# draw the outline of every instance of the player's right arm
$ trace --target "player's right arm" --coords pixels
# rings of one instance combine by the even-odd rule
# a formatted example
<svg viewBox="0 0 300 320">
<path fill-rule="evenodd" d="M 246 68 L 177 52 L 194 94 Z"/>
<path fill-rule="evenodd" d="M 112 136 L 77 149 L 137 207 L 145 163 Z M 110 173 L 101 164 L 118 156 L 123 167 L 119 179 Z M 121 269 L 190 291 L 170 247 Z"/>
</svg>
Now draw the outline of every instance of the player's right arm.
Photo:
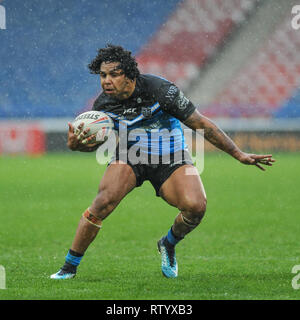
<svg viewBox="0 0 300 320">
<path fill-rule="evenodd" d="M 73 151 L 90 152 L 94 151 L 99 147 L 99 143 L 94 143 L 95 139 L 95 135 L 90 135 L 92 136 L 87 137 L 89 130 L 89 129 L 82 130 L 83 124 L 82 122 L 79 126 L 77 130 L 75 130 L 72 124 L 68 123 L 69 128 L 68 133 L 68 138 L 67 145 L 69 149 Z"/>
</svg>

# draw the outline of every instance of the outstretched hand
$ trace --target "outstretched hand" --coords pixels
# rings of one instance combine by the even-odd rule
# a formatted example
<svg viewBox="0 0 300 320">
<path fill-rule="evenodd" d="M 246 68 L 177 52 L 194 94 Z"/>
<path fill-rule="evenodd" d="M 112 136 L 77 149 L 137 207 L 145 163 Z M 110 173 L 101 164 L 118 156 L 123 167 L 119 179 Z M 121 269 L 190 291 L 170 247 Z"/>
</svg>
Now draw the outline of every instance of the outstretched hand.
<svg viewBox="0 0 300 320">
<path fill-rule="evenodd" d="M 261 155 L 253 154 L 243 153 L 239 156 L 238 160 L 242 163 L 248 165 L 254 165 L 258 167 L 260 169 L 264 171 L 265 171 L 265 168 L 261 165 L 271 166 L 275 161 L 276 160 L 272 158 L 272 155 Z"/>
</svg>

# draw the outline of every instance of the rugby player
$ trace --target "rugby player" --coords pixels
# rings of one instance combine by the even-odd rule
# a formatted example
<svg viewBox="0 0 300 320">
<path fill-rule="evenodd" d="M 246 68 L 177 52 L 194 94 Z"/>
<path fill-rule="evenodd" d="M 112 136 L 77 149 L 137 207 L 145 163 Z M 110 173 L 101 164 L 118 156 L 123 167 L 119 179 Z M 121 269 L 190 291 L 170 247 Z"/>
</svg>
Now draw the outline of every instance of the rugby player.
<svg viewBox="0 0 300 320">
<path fill-rule="evenodd" d="M 100 230 L 102 223 L 117 206 L 124 197 L 136 187 L 140 187 L 145 180 L 149 180 L 155 189 L 157 195 L 179 211 L 171 227 L 157 243 L 158 249 L 161 254 L 161 269 L 164 276 L 170 278 L 175 278 L 178 274 L 178 270 L 175 252 L 175 247 L 189 233 L 199 225 L 206 210 L 206 194 L 198 172 L 189 155 L 185 144 L 180 122 L 194 130 L 203 129 L 205 139 L 237 160 L 246 165 L 254 165 L 264 171 L 263 165 L 271 166 L 274 161 L 271 154 L 265 155 L 259 155 L 246 153 L 240 150 L 228 136 L 208 118 L 199 113 L 193 104 L 176 85 L 162 78 L 152 75 L 140 74 L 137 63 L 131 53 L 120 46 L 108 45 L 100 49 L 97 56 L 89 65 L 91 72 L 100 75 L 101 84 L 103 91 L 94 102 L 93 109 L 107 113 L 114 121 L 116 131 L 120 129 L 121 125 L 126 125 L 128 132 L 139 127 L 143 132 L 136 143 L 139 147 L 139 152 L 147 155 L 149 162 L 134 162 L 128 157 L 127 150 L 122 150 L 118 147 L 100 182 L 98 193 L 90 206 L 82 215 L 72 244 L 66 256 L 65 263 L 59 271 L 51 276 L 52 279 L 69 279 L 75 277 L 78 266 L 85 252 Z M 69 122 L 68 141 L 68 146 L 72 151 L 93 152 L 100 146 L 95 141 L 95 136 L 88 136 L 88 130 L 82 130 L 82 124 L 77 131 Z M 150 133 L 152 129 L 166 129 L 175 133 L 169 144 L 169 148 L 149 148 Z M 158 155 L 158 163 L 150 163 L 152 154 Z M 170 160 L 165 163 L 162 159 L 167 153 Z M 132 146 L 133 142 L 128 141 L 128 148 Z M 188 167 L 190 174 L 185 174 Z"/>
</svg>

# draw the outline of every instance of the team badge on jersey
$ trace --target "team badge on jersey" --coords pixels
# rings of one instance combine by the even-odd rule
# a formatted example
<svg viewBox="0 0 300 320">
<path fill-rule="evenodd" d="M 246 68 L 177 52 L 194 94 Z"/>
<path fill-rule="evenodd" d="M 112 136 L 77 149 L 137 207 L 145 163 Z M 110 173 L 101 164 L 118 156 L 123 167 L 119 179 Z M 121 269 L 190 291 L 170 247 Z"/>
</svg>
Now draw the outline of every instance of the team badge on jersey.
<svg viewBox="0 0 300 320">
<path fill-rule="evenodd" d="M 151 107 L 142 107 L 141 109 L 142 115 L 146 118 L 150 118 L 152 115 Z"/>
</svg>

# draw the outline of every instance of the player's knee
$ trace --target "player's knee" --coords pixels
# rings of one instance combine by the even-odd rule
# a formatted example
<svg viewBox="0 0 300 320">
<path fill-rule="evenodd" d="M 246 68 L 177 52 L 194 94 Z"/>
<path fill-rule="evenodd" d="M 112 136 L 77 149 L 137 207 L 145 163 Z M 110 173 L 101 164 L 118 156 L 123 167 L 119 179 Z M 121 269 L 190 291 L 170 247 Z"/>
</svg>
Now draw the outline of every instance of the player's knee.
<svg viewBox="0 0 300 320">
<path fill-rule="evenodd" d="M 204 216 L 206 211 L 206 200 L 205 202 L 203 201 L 204 202 L 199 202 L 192 205 L 189 209 L 189 215 L 192 221 L 195 221 L 196 223 L 200 223 L 200 222 Z"/>
<path fill-rule="evenodd" d="M 188 227 L 189 232 L 198 226 L 203 218 L 205 213 L 206 205 L 206 199 L 205 202 L 199 202 L 191 203 L 187 206 L 185 210 L 182 210 L 179 216 L 180 216 L 182 223 Z"/>
<path fill-rule="evenodd" d="M 191 199 L 187 199 L 181 206 L 180 209 L 185 212 L 188 212 L 190 216 L 193 220 L 197 220 L 202 219 L 206 211 L 207 202 L 206 198 L 200 199 L 195 199 L 189 198 Z"/>
</svg>

